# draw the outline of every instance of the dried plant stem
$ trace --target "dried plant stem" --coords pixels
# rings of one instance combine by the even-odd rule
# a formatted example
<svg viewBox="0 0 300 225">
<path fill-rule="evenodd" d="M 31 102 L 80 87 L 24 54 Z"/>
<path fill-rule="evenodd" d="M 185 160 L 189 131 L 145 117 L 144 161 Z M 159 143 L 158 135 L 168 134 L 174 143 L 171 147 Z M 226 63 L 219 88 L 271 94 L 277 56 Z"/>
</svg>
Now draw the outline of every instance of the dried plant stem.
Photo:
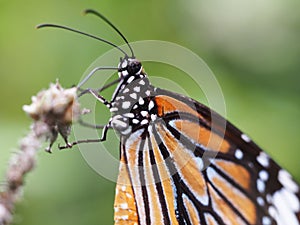
<svg viewBox="0 0 300 225">
<path fill-rule="evenodd" d="M 31 129 L 27 135 L 21 140 L 19 150 L 11 159 L 7 169 L 5 181 L 5 185 L 3 190 L 0 194 L 0 225 L 6 225 L 11 223 L 12 221 L 15 204 L 19 198 L 24 183 L 24 179 L 27 174 L 32 171 L 35 166 L 36 162 L 36 156 L 37 152 L 40 148 L 47 138 L 50 132 L 49 127 L 46 123 L 40 121 L 36 121 L 31 127 Z"/>
<path fill-rule="evenodd" d="M 24 182 L 25 177 L 35 166 L 37 153 L 41 146 L 45 141 L 49 140 L 50 144 L 46 151 L 51 152 L 51 147 L 59 134 L 63 137 L 66 142 L 67 146 L 69 146 L 67 139 L 70 133 L 70 128 L 73 122 L 77 120 L 80 114 L 80 107 L 77 101 L 77 88 L 63 89 L 58 82 L 55 84 L 50 84 L 49 89 L 40 91 L 37 95 L 32 97 L 32 104 L 30 105 L 23 106 L 23 109 L 34 121 L 28 134 L 21 141 L 19 150 L 11 159 L 7 169 L 5 180 L 5 185 L 0 193 L 0 225 L 7 225 L 11 223 L 13 219 L 13 213 L 16 203 L 20 196 Z"/>
</svg>

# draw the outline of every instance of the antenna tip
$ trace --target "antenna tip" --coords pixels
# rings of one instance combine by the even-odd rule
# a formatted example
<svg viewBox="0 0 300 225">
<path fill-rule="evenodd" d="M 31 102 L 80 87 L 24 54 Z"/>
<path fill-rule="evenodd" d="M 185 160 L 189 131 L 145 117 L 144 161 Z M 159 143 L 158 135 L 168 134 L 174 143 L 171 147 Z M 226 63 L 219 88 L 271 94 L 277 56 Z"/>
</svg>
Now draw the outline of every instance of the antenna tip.
<svg viewBox="0 0 300 225">
<path fill-rule="evenodd" d="M 47 26 L 47 24 L 38 24 L 40 25 L 36 25 L 35 28 L 38 29 L 42 28 Z"/>
<path fill-rule="evenodd" d="M 91 9 L 86 9 L 82 12 L 84 16 L 85 15 L 90 13 L 93 13 L 95 11 Z"/>
</svg>

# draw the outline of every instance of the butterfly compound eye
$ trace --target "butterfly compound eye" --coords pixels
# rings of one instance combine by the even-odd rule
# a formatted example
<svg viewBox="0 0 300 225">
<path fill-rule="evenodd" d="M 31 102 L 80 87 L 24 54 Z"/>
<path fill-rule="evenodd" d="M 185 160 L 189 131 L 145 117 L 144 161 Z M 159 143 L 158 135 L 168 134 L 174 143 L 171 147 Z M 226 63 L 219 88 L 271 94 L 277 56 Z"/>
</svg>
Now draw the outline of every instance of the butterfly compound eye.
<svg viewBox="0 0 300 225">
<path fill-rule="evenodd" d="M 128 66 L 128 70 L 129 74 L 137 74 L 140 70 L 142 65 L 141 64 L 139 61 L 135 60 L 135 61 L 130 62 Z"/>
</svg>

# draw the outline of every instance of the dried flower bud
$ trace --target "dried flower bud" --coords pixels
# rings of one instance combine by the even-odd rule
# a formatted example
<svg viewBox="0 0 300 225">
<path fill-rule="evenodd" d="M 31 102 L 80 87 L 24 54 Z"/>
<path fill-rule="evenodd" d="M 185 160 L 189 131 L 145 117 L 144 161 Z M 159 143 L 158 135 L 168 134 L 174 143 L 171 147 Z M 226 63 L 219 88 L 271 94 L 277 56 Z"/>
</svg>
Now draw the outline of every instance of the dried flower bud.
<svg viewBox="0 0 300 225">
<path fill-rule="evenodd" d="M 80 108 L 79 104 L 77 100 L 77 88 L 75 87 L 68 89 L 64 89 L 58 82 L 55 84 L 50 84 L 49 89 L 40 91 L 37 95 L 32 97 L 32 105 L 23 105 L 23 110 L 34 120 L 43 122 L 49 126 L 50 133 L 47 138 L 50 140 L 50 145 L 46 150 L 50 152 L 52 144 L 54 143 L 57 137 L 58 133 L 60 133 L 64 139 L 67 145 L 68 145 L 67 139 L 70 133 L 71 124 L 79 118 L 80 114 Z"/>
</svg>

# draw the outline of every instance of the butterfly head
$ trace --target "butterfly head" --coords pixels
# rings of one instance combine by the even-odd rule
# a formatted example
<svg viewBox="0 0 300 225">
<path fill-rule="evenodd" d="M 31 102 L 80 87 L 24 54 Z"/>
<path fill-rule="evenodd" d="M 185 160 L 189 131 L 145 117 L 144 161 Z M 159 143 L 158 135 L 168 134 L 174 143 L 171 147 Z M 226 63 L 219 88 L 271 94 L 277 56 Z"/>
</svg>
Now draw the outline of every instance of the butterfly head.
<svg viewBox="0 0 300 225">
<path fill-rule="evenodd" d="M 118 69 L 119 75 L 120 77 L 135 76 L 145 75 L 143 68 L 143 67 L 140 61 L 133 57 L 125 57 L 120 59 L 120 64 L 119 62 Z"/>
</svg>

